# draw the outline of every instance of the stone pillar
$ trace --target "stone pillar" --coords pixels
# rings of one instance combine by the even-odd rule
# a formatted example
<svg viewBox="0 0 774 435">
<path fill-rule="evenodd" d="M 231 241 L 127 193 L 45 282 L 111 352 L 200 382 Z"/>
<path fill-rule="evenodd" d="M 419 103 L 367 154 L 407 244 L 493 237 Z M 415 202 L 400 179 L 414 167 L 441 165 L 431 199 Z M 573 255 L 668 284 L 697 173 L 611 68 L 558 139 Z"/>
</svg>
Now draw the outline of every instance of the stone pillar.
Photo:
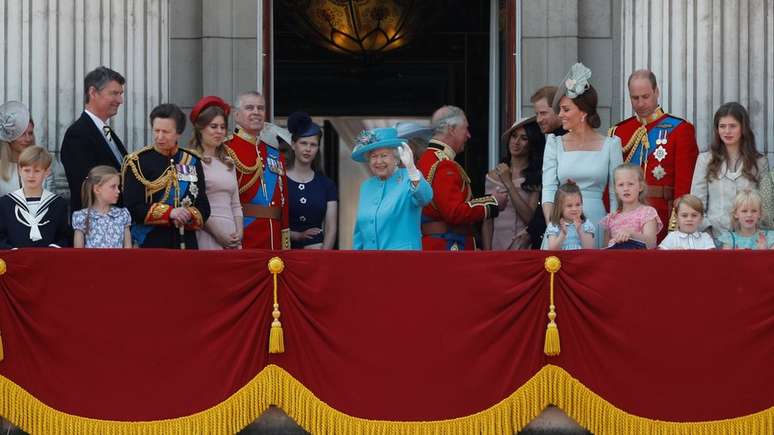
<svg viewBox="0 0 774 435">
<path fill-rule="evenodd" d="M 0 101 L 19 100 L 29 107 L 36 124 L 35 132 L 38 144 L 45 146 L 57 156 L 65 130 L 80 114 L 83 108 L 83 78 L 87 72 L 98 66 L 103 65 L 118 71 L 127 79 L 125 102 L 111 123 L 129 150 L 145 146 L 150 139 L 147 116 L 153 106 L 169 98 L 168 49 L 168 0 L 140 0 L 129 2 L 121 0 L 5 0 L 0 8 L 4 12 L 0 19 L 0 49 L 3 66 L 0 70 Z M 68 187 L 60 166 L 56 173 L 57 191 L 66 195 Z"/>
<path fill-rule="evenodd" d="M 545 85 L 556 85 L 563 78 L 570 66 L 578 60 L 579 51 L 578 0 L 553 0 L 541 1 L 521 0 L 522 21 L 522 76 L 518 78 L 522 84 L 521 106 L 525 117 L 534 114 L 529 100 L 534 91 Z"/>
<path fill-rule="evenodd" d="M 649 68 L 657 75 L 661 91 L 661 102 L 666 110 L 695 124 L 699 148 L 706 149 L 712 137 L 713 114 L 722 103 L 736 100 L 749 110 L 759 150 L 769 153 L 774 152 L 774 89 L 771 85 L 774 79 L 774 0 L 687 1 L 679 0 L 632 0 L 622 4 L 619 16 L 622 38 L 620 74 L 624 81 L 634 69 Z M 624 104 L 621 116 L 629 116 L 632 109 Z"/>
</svg>

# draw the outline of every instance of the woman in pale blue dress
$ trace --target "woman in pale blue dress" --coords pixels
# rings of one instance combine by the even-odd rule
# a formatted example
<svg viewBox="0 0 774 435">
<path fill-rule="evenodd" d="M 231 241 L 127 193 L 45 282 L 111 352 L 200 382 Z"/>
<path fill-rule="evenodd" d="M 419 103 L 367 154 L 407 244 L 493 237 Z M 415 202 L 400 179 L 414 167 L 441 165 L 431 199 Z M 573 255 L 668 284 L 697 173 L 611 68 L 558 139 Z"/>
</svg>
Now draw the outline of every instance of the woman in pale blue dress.
<svg viewBox="0 0 774 435">
<path fill-rule="evenodd" d="M 617 137 L 606 137 L 596 132 L 601 123 L 597 110 L 597 92 L 588 82 L 592 72 L 580 63 L 574 65 L 558 89 L 553 106 L 562 122 L 562 127 L 569 132 L 561 137 L 548 134 L 546 141 L 543 168 L 542 204 L 546 220 L 550 216 L 556 191 L 559 185 L 571 179 L 581 188 L 583 200 L 583 211 L 588 221 L 595 225 L 595 244 L 598 248 L 602 247 L 603 240 L 599 225 L 600 220 L 607 214 L 602 199 L 605 188 L 609 187 L 609 192 L 614 192 L 613 170 L 622 163 L 621 142 Z M 617 205 L 614 194 L 609 194 L 609 209 L 615 209 Z"/>
</svg>

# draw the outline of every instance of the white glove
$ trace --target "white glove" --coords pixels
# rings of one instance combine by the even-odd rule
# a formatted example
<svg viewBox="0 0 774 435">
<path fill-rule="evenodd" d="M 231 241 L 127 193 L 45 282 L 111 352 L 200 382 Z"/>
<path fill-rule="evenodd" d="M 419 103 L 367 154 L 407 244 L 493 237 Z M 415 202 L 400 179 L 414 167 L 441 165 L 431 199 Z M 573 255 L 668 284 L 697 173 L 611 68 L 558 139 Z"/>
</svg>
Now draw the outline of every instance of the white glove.
<svg viewBox="0 0 774 435">
<path fill-rule="evenodd" d="M 399 156 L 401 161 L 408 172 L 408 176 L 410 180 L 415 182 L 419 181 L 421 177 L 421 173 L 416 167 L 414 161 L 413 153 L 411 149 L 406 142 L 403 142 L 399 148 L 398 146 Z"/>
</svg>

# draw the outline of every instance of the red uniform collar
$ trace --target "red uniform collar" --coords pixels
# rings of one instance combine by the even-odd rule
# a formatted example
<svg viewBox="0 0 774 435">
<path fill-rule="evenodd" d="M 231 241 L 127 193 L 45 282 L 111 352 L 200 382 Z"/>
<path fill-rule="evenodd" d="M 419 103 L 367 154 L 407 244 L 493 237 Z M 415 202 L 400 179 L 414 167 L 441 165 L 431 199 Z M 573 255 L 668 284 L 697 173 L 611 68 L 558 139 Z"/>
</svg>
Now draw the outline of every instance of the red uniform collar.
<svg viewBox="0 0 774 435">
<path fill-rule="evenodd" d="M 643 125 L 647 125 L 654 122 L 662 117 L 666 114 L 661 107 L 657 107 L 655 111 L 650 115 L 644 118 L 636 116 L 637 120 Z"/>
</svg>

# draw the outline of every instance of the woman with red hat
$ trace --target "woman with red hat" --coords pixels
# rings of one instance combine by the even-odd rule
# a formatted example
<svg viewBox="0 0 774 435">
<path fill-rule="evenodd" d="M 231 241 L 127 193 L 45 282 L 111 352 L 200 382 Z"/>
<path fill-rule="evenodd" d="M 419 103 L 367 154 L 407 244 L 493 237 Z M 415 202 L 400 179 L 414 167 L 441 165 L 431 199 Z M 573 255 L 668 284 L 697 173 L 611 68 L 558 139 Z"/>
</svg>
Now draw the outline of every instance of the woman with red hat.
<svg viewBox="0 0 774 435">
<path fill-rule="evenodd" d="M 191 111 L 190 118 L 194 127 L 194 135 L 191 141 L 194 150 L 201 154 L 206 182 L 206 193 L 210 203 L 211 213 L 202 230 L 197 231 L 197 241 L 199 250 L 240 249 L 243 235 L 243 214 L 240 202 L 234 162 L 226 153 L 223 143 L 228 130 L 227 123 L 230 107 L 227 103 L 217 96 L 208 96 L 200 99 Z"/>
</svg>

